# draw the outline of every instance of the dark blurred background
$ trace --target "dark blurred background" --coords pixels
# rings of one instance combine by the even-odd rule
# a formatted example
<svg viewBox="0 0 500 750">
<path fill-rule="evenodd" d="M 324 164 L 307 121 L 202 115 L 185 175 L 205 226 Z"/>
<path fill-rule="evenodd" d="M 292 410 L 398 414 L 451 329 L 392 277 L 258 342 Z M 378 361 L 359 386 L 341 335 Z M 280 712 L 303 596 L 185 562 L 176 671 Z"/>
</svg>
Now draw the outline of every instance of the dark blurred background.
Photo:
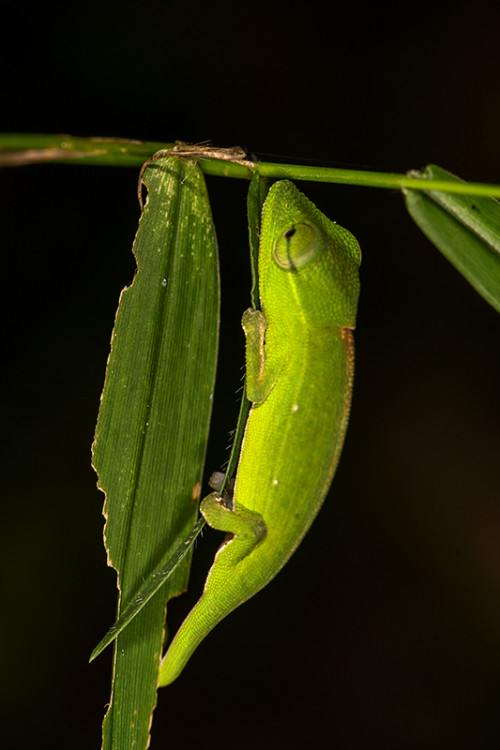
<svg viewBox="0 0 500 750">
<path fill-rule="evenodd" d="M 237 748 L 497 749 L 500 739 L 500 437 L 499 433 L 500 317 L 467 285 L 411 223 L 398 192 L 302 183 L 301 187 L 327 215 L 356 234 L 363 248 L 362 289 L 357 335 L 357 368 L 352 416 L 343 456 L 331 493 L 315 525 L 286 569 L 268 588 L 222 623 L 202 646 L 177 684 L 161 692 L 153 723 L 152 748 L 215 748 L 226 742 Z M 399 172 L 434 162 L 469 180 L 500 183 L 499 5 L 491 2 L 329 3 L 323 11 L 310 2 L 256 2 L 251 4 L 95 3 L 62 6 L 18 3 L 3 22 L 0 131 L 66 133 L 239 145 L 264 158 Z M 3 291 L 1 565 L 1 737 L 5 749 L 99 748 L 100 724 L 109 695 L 111 653 L 88 665 L 88 655 L 114 618 L 115 574 L 107 568 L 102 539 L 102 501 L 90 463 L 90 450 L 118 294 L 135 271 L 131 247 L 139 215 L 136 169 L 45 165 L 2 170 L 0 179 Z M 229 430 L 234 426 L 243 354 L 240 314 L 249 303 L 244 182 L 207 178 L 220 245 L 223 292 L 221 358 L 207 471 L 224 462 Z M 200 590 L 213 550 L 214 541 L 207 534 L 194 561 L 192 599 L 176 601 L 169 610 L 173 630 Z"/>
</svg>

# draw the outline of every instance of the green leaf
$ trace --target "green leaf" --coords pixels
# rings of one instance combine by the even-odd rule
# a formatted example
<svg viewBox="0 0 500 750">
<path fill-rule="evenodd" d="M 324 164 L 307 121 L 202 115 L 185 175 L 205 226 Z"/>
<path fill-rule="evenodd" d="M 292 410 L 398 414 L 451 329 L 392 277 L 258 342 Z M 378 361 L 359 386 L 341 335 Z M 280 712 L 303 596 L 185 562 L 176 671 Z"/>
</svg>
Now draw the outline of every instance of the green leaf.
<svg viewBox="0 0 500 750">
<path fill-rule="evenodd" d="M 251 298 L 251 303 L 254 309 L 260 309 L 260 301 L 258 295 L 258 254 L 260 238 L 260 226 L 263 208 L 271 183 L 267 180 L 263 179 L 256 173 L 252 178 L 248 191 L 247 200 L 247 213 L 249 233 L 250 258 L 252 279 Z"/>
<path fill-rule="evenodd" d="M 93 461 L 100 487 L 105 491 L 105 542 L 110 564 L 117 570 L 120 595 L 118 615 L 132 603 L 153 570 L 163 565 L 181 542 L 189 535 L 196 518 L 214 387 L 218 336 L 219 282 L 215 234 L 203 175 L 197 166 L 176 158 L 154 161 L 143 176 L 149 193 L 134 244 L 138 270 L 132 286 L 122 291 L 114 329 L 93 450 Z M 173 573 L 165 587 L 152 598 L 115 642 L 111 704 L 102 727 L 104 750 L 147 747 L 151 715 L 155 702 L 167 600 L 186 588 L 190 558 L 189 554 Z"/>
<path fill-rule="evenodd" d="M 190 554 L 192 545 L 205 526 L 204 518 L 199 518 L 188 538 L 181 543 L 167 563 L 152 573 L 147 583 L 125 609 L 122 610 L 118 619 L 111 627 L 92 652 L 89 661 L 92 661 L 100 655 L 105 648 L 113 642 L 155 594 L 165 583 L 182 561 L 186 555 Z"/>
<path fill-rule="evenodd" d="M 250 183 L 247 198 L 247 214 L 249 234 L 250 261 L 252 284 L 250 298 L 253 309 L 260 309 L 260 302 L 258 290 L 258 257 L 262 211 L 265 200 L 271 184 L 255 174 Z M 223 482 L 218 492 L 222 495 L 232 477 L 236 474 L 244 434 L 248 417 L 251 407 L 251 403 L 246 396 L 246 386 L 244 386 L 241 399 L 239 413 L 228 463 Z"/>
<path fill-rule="evenodd" d="M 432 191 L 420 192 L 409 190 L 405 196 L 407 209 L 418 226 L 441 252 L 469 282 L 484 299 L 500 312 L 500 203 L 493 198 L 463 195 Z M 435 165 L 428 165 L 421 176 L 432 179 L 464 182 L 445 170 Z"/>
<path fill-rule="evenodd" d="M 125 629 L 147 603 L 166 582 L 185 556 L 190 552 L 191 546 L 205 525 L 204 520 L 200 518 L 188 538 L 183 541 L 166 564 L 154 571 L 134 599 L 126 608 L 122 610 L 119 617 L 93 651 L 90 658 L 91 662 Z M 258 289 L 258 253 L 260 230 L 260 222 L 263 205 L 269 189 L 269 183 L 255 175 L 250 184 L 248 194 L 247 207 L 249 230 L 250 256 L 252 276 L 251 302 L 254 309 L 259 308 Z M 247 419 L 251 404 L 248 400 L 243 390 L 238 421 L 234 436 L 230 457 L 225 475 L 218 491 L 223 494 L 231 478 L 235 474 Z"/>
</svg>

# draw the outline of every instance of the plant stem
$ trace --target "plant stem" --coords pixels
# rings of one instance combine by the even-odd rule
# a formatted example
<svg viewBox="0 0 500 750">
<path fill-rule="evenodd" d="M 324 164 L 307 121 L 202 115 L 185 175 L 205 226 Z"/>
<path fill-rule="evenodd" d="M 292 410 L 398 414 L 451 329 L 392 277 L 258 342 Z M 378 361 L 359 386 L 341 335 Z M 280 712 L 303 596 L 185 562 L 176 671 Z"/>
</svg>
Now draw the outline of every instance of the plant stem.
<svg viewBox="0 0 500 750">
<path fill-rule="evenodd" d="M 17 166 L 47 162 L 56 162 L 114 166 L 140 166 L 153 152 L 167 148 L 173 148 L 175 144 L 171 143 L 144 142 L 132 140 L 111 138 L 80 138 L 68 135 L 20 134 L 0 133 L 0 166 Z"/>
<path fill-rule="evenodd" d="M 201 147 L 193 153 L 205 174 L 240 179 L 250 179 L 254 170 L 262 177 L 274 179 L 286 178 L 290 179 L 382 188 L 396 190 L 431 190 L 474 195 L 500 197 L 500 185 L 427 179 L 411 174 L 386 173 L 312 166 L 292 165 L 268 162 L 256 162 L 253 170 L 245 164 L 212 157 L 199 155 L 205 150 Z M 174 149 L 175 143 L 146 142 L 111 138 L 79 138 L 67 135 L 19 134 L 0 133 L 0 166 L 16 166 L 47 162 L 56 162 L 114 166 L 140 166 L 157 151 Z"/>
</svg>

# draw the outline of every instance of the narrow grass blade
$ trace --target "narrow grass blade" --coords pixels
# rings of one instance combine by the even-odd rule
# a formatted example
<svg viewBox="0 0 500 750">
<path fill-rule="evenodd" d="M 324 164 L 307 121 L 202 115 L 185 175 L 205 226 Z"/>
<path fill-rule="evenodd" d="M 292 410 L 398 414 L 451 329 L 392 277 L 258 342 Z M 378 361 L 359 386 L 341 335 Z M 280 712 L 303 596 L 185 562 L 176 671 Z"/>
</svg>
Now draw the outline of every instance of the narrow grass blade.
<svg viewBox="0 0 500 750">
<path fill-rule="evenodd" d="M 500 312 L 500 203 L 493 198 L 463 195 L 432 191 L 420 192 L 408 190 L 405 196 L 407 209 L 414 220 L 423 232 L 487 302 Z M 460 179 L 436 165 L 428 165 L 421 176 L 432 179 L 462 182 Z"/>
<path fill-rule="evenodd" d="M 191 532 L 196 517 L 214 386 L 218 331 L 219 285 L 215 235 L 203 174 L 194 164 L 176 158 L 154 161 L 143 176 L 149 194 L 134 245 L 138 268 L 133 284 L 122 292 L 114 329 L 93 450 L 93 462 L 100 487 L 105 491 L 105 541 L 109 563 L 117 570 L 120 599 L 118 614 L 126 610 L 154 571 L 164 563 Z M 151 599 L 116 640 L 111 701 L 103 726 L 104 750 L 147 747 L 162 647 L 166 601 L 186 588 L 190 555 L 173 572 L 166 586 Z"/>
<path fill-rule="evenodd" d="M 113 642 L 154 595 L 167 581 L 187 554 L 191 553 L 191 546 L 205 526 L 204 518 L 200 518 L 197 522 L 188 538 L 179 546 L 166 564 L 152 574 L 148 582 L 141 591 L 122 613 L 92 652 L 89 661 L 93 661 L 98 656 Z"/>
<path fill-rule="evenodd" d="M 247 213 L 249 233 L 250 258 L 252 279 L 251 302 L 254 309 L 260 309 L 260 302 L 258 294 L 258 255 L 260 236 L 260 226 L 263 206 L 271 185 L 271 182 L 262 178 L 256 173 L 252 178 L 249 186 L 247 198 Z"/>
<path fill-rule="evenodd" d="M 251 304 L 254 309 L 260 309 L 260 302 L 258 292 L 258 256 L 262 210 L 270 185 L 269 181 L 261 179 L 257 174 L 252 177 L 247 196 L 247 212 L 249 235 L 250 261 L 252 282 L 251 295 Z M 246 389 L 244 386 L 241 401 L 237 424 L 233 438 L 233 442 L 227 467 L 222 485 L 218 491 L 222 495 L 232 477 L 235 475 L 238 463 L 247 420 L 251 407 L 251 403 L 246 396 Z"/>
</svg>

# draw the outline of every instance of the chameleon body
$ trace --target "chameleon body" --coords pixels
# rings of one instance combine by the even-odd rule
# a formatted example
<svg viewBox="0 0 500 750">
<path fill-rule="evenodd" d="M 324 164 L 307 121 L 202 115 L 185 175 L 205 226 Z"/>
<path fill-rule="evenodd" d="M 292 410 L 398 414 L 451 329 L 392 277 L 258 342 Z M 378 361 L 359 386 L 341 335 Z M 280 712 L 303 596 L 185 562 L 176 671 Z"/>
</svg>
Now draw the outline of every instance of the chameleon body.
<svg viewBox="0 0 500 750">
<path fill-rule="evenodd" d="M 195 649 L 219 621 L 269 583 L 294 552 L 316 516 L 327 493 L 339 459 L 347 425 L 352 391 L 354 357 L 353 338 L 359 289 L 360 250 L 356 239 L 346 230 L 329 221 L 291 182 L 281 181 L 273 185 L 264 205 L 259 253 L 259 289 L 262 311 L 246 310 L 241 321 L 246 335 L 246 392 L 253 405 L 248 418 L 236 476 L 232 509 L 214 492 L 201 503 L 201 511 L 209 525 L 229 534 L 217 553 L 201 597 L 180 628 L 168 650 L 160 668 L 159 685 L 167 685 L 177 678 Z"/>
</svg>

